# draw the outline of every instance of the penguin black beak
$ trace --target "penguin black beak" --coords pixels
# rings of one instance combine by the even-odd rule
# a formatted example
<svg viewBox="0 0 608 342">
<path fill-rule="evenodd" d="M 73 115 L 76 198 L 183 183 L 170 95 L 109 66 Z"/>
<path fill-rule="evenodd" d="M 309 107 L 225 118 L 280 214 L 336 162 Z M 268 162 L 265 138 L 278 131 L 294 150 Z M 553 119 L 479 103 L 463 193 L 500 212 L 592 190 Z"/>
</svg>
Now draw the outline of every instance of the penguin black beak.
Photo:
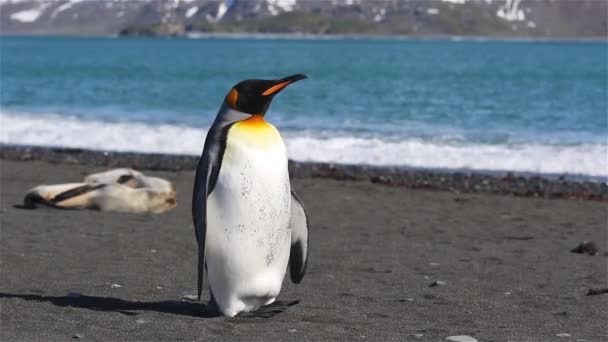
<svg viewBox="0 0 608 342">
<path fill-rule="evenodd" d="M 296 74 L 284 78 L 279 80 L 276 80 L 274 85 L 273 85 L 267 89 L 261 94 L 264 96 L 273 96 L 280 92 L 282 90 L 287 86 L 300 80 L 308 78 L 307 77 L 307 76 L 303 74 Z"/>
</svg>

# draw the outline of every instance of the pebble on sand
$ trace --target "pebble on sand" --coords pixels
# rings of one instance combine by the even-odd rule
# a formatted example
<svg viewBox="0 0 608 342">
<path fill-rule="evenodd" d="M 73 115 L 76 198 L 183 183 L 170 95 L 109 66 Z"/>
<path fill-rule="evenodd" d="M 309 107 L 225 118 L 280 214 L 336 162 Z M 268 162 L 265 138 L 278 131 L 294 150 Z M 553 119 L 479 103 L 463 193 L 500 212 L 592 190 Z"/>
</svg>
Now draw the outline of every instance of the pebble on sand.
<svg viewBox="0 0 608 342">
<path fill-rule="evenodd" d="M 599 250 L 597 246 L 594 242 L 584 241 L 582 241 L 579 245 L 571 250 L 572 253 L 586 254 L 589 255 L 597 255 L 599 254 Z"/>
<path fill-rule="evenodd" d="M 598 295 L 608 293 L 608 288 L 601 288 L 597 289 L 588 289 L 587 296 Z"/>
<path fill-rule="evenodd" d="M 182 300 L 196 301 L 198 300 L 198 296 L 196 295 L 183 295 L 183 296 L 179 298 Z"/>
<path fill-rule="evenodd" d="M 428 286 L 430 287 L 441 286 L 446 285 L 446 282 L 438 280 L 434 281 Z"/>
<path fill-rule="evenodd" d="M 446 340 L 456 342 L 477 342 L 477 340 L 472 337 L 465 335 L 459 335 L 457 336 L 452 336 L 446 337 Z"/>
<path fill-rule="evenodd" d="M 404 299 L 397 300 L 400 302 L 414 302 L 414 298 L 406 298 Z"/>
</svg>

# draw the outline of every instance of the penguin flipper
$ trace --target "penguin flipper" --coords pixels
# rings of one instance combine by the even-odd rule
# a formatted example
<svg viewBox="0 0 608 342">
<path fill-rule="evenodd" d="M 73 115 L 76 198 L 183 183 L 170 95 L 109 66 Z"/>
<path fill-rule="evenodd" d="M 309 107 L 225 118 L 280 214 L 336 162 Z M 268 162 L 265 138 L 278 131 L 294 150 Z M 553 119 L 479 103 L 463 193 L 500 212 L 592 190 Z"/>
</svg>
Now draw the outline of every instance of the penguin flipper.
<svg viewBox="0 0 608 342">
<path fill-rule="evenodd" d="M 289 261 L 290 271 L 290 276 L 293 283 L 300 283 L 306 272 L 308 257 L 308 222 L 306 213 L 303 205 L 296 193 L 292 189 L 291 194 L 292 203 L 291 204 L 291 245 Z"/>
<path fill-rule="evenodd" d="M 205 250 L 206 242 L 207 220 L 206 214 L 209 183 L 213 163 L 215 158 L 209 156 L 206 144 L 205 149 L 198 165 L 195 178 L 195 183 L 192 204 L 192 213 L 197 245 L 198 264 L 197 267 L 197 292 L 198 300 L 201 300 L 202 289 L 205 264 Z"/>
<path fill-rule="evenodd" d="M 198 248 L 197 287 L 198 300 L 200 301 L 201 297 L 205 264 L 205 250 L 207 226 L 207 199 L 213 190 L 216 183 L 226 145 L 226 139 L 231 122 L 220 121 L 212 126 L 207 134 L 202 155 L 199 161 L 196 172 L 192 204 L 192 214 Z"/>
</svg>

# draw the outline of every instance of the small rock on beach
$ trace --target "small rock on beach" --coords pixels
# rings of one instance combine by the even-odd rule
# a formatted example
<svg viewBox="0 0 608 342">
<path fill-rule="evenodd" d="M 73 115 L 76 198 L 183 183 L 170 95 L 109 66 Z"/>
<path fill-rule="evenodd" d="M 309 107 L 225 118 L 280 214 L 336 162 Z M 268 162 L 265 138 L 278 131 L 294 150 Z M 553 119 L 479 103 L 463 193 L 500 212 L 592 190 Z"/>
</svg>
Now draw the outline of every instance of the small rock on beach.
<svg viewBox="0 0 608 342">
<path fill-rule="evenodd" d="M 446 282 L 438 280 L 437 281 L 433 281 L 429 286 L 430 287 L 442 286 L 446 285 Z"/>
<path fill-rule="evenodd" d="M 198 300 L 198 296 L 196 295 L 184 295 L 180 297 L 181 300 L 196 301 Z"/>
<path fill-rule="evenodd" d="M 598 255 L 599 251 L 597 246 L 594 242 L 583 241 L 576 247 L 571 250 L 572 253 L 586 254 L 589 255 Z"/>
<path fill-rule="evenodd" d="M 588 296 L 597 295 L 608 293 L 608 288 L 601 288 L 599 289 L 589 289 L 586 295 Z"/>
<path fill-rule="evenodd" d="M 447 342 L 448 341 L 459 342 L 477 342 L 477 340 L 472 337 L 465 335 L 460 335 L 456 336 L 452 336 L 446 337 Z"/>
</svg>

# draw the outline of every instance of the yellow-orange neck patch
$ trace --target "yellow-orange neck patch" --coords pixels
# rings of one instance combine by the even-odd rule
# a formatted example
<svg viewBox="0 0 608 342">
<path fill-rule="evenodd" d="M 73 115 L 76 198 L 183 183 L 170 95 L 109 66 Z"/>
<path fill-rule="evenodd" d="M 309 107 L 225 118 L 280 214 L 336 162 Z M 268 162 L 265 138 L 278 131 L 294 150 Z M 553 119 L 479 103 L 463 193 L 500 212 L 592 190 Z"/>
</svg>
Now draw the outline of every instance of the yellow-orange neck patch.
<svg viewBox="0 0 608 342">
<path fill-rule="evenodd" d="M 240 121 L 239 124 L 246 126 L 249 128 L 262 128 L 265 126 L 269 125 L 265 120 L 263 115 L 257 114 L 253 114 L 250 118 Z"/>
<path fill-rule="evenodd" d="M 253 145 L 258 145 L 258 146 L 271 144 L 282 143 L 282 140 L 276 128 L 265 120 L 263 116 L 258 114 L 259 115 L 253 115 L 249 118 L 235 123 L 230 130 L 228 140 L 235 138 Z"/>
</svg>

